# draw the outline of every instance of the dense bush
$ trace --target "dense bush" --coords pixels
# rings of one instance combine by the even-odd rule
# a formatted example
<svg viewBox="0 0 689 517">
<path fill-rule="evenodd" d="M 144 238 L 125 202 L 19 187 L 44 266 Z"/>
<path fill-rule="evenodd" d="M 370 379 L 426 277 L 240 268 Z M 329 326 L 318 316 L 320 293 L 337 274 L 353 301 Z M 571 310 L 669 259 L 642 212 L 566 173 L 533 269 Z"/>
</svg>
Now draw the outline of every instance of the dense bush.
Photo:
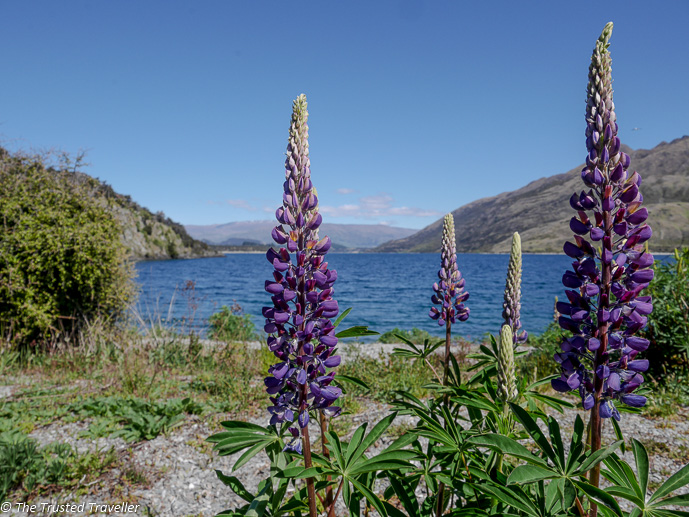
<svg viewBox="0 0 689 517">
<path fill-rule="evenodd" d="M 651 343 L 646 353 L 655 374 L 660 373 L 663 368 L 680 364 L 686 364 L 689 356 L 689 248 L 675 250 L 674 255 L 675 261 L 667 263 L 656 262 L 654 281 L 650 284 L 649 293 L 653 298 L 653 312 L 649 315 L 648 326 L 645 332 L 645 336 Z"/>
<path fill-rule="evenodd" d="M 249 315 L 243 314 L 240 306 L 236 304 L 231 307 L 226 306 L 222 306 L 219 312 L 217 312 L 210 316 L 208 323 L 209 323 L 208 337 L 212 339 L 229 342 L 236 341 L 242 342 L 256 340 L 255 327 Z"/>
<path fill-rule="evenodd" d="M 108 201 L 94 195 L 96 180 L 70 169 L 67 164 L 49 166 L 43 158 L 14 155 L 0 148 L 0 219 L 3 225 L 0 245 L 0 335 L 16 346 L 52 342 L 62 335 L 71 335 L 86 322 L 99 318 L 111 320 L 123 311 L 134 294 L 131 265 L 126 262 L 126 252 L 120 240 L 120 227 L 107 206 Z"/>
</svg>

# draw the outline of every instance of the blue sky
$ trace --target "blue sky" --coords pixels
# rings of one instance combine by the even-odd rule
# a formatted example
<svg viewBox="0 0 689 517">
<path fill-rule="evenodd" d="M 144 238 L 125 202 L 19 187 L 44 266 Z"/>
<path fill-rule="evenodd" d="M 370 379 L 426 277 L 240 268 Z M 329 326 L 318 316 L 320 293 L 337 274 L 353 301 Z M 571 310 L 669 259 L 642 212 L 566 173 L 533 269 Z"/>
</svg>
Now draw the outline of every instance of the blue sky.
<svg viewBox="0 0 689 517">
<path fill-rule="evenodd" d="M 160 210 L 183 224 L 207 224 L 271 218 L 281 199 L 284 155 L 292 101 L 300 92 L 308 95 L 312 173 L 326 222 L 382 223 L 421 228 L 464 203 L 521 187 L 533 180 L 568 170 L 583 161 L 585 89 L 591 50 L 606 21 L 615 22 L 611 48 L 616 105 L 622 142 L 634 148 L 646 148 L 689 134 L 689 1 L 468 2 L 372 1 L 325 2 L 245 1 L 4 1 L 0 5 L 0 47 L 2 51 L 2 82 L 0 100 L 0 146 L 27 150 L 58 149 L 71 153 L 87 150 L 88 171 L 155 212 Z"/>
</svg>

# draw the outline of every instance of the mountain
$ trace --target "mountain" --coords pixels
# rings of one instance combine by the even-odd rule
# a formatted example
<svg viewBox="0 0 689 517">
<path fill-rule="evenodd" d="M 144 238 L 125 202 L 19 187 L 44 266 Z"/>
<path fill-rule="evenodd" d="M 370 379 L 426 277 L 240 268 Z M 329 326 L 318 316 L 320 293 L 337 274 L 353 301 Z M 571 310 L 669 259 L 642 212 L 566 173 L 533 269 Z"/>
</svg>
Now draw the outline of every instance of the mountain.
<svg viewBox="0 0 689 517">
<path fill-rule="evenodd" d="M 536 180 L 518 190 L 475 201 L 452 211 L 455 221 L 458 252 L 509 253 L 512 232 L 518 231 L 522 239 L 522 247 L 525 252 L 561 253 L 564 240 L 571 237 L 569 221 L 575 213 L 569 205 L 569 197 L 585 188 L 580 176 L 583 164 L 566 173 Z M 663 142 L 651 150 L 632 150 L 623 146 L 623 150 L 631 156 L 630 172 L 637 170 L 643 179 L 641 190 L 649 213 L 648 222 L 655 233 L 649 244 L 653 251 L 669 251 L 681 245 L 689 245 L 689 135 L 668 143 Z M 385 243 L 372 250 L 378 252 L 436 252 L 440 251 L 443 219 L 441 219 L 408 237 Z"/>
<path fill-rule="evenodd" d="M 185 225 L 187 232 L 193 237 L 211 244 L 224 245 L 260 244 L 272 244 L 271 232 L 278 222 L 267 220 L 265 221 L 256 221 L 236 222 L 213 225 Z M 416 232 L 418 230 L 381 225 L 360 225 L 325 223 L 320 227 L 320 235 L 330 237 L 335 247 L 344 248 L 373 248 L 385 242 L 406 237 Z"/>
<path fill-rule="evenodd" d="M 130 256 L 133 260 L 191 258 L 217 256 L 220 254 L 206 243 L 192 238 L 181 224 L 171 220 L 162 212 L 154 213 L 132 201 L 129 196 L 123 196 L 115 193 L 114 202 L 110 202 L 110 208 L 115 214 L 122 226 L 122 241 L 130 252 Z"/>
<path fill-rule="evenodd" d="M 192 238 L 186 231 L 183 225 L 172 220 L 161 211 L 155 213 L 133 201 L 129 195 L 123 195 L 118 193 L 108 184 L 81 172 L 75 172 L 80 181 L 87 181 L 91 188 L 91 195 L 99 202 L 106 203 L 122 227 L 121 239 L 133 260 L 192 258 L 218 256 L 219 252 L 206 243 Z"/>
<path fill-rule="evenodd" d="M 21 163 L 29 163 L 48 174 L 50 179 L 55 181 L 53 188 L 57 191 L 75 190 L 88 197 L 88 202 L 103 207 L 111 212 L 121 227 L 121 239 L 132 260 L 153 259 L 188 258 L 211 256 L 218 256 L 219 252 L 206 243 L 196 240 L 189 236 L 182 225 L 171 220 L 161 212 L 153 213 L 132 200 L 130 196 L 117 193 L 111 186 L 100 180 L 78 170 L 79 160 L 67 167 L 63 165 L 64 156 L 47 153 L 40 155 L 30 155 L 20 151 L 15 153 L 0 147 L 0 173 L 0 181 L 17 176 L 23 170 L 15 165 Z"/>
</svg>

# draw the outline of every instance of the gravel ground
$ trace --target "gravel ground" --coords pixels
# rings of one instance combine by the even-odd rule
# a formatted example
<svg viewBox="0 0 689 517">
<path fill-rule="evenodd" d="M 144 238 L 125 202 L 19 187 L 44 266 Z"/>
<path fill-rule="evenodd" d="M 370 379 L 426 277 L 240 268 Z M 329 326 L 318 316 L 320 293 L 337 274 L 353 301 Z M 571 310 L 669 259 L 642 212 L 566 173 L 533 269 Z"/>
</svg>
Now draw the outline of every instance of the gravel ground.
<svg viewBox="0 0 689 517">
<path fill-rule="evenodd" d="M 215 469 L 230 475 L 232 466 L 241 453 L 228 457 L 219 457 L 205 440 L 209 436 L 222 430 L 218 418 L 205 420 L 191 416 L 165 436 L 159 436 L 153 440 L 132 444 L 120 438 L 84 438 L 79 435 L 88 429 L 89 422 L 57 423 L 34 430 L 30 435 L 42 445 L 54 442 L 70 443 L 79 453 L 114 450 L 119 460 L 114 468 L 107 471 L 97 480 L 80 488 L 79 493 L 64 492 L 56 494 L 49 499 L 34 500 L 31 504 L 51 503 L 55 504 L 74 503 L 112 504 L 124 501 L 138 506 L 134 512 L 75 512 L 62 514 L 47 512 L 30 513 L 14 510 L 8 515 L 125 515 L 173 517 L 210 517 L 224 510 L 244 503 L 216 478 Z M 636 438 L 647 444 L 651 461 L 651 483 L 660 483 L 689 461 L 689 408 L 678 408 L 676 416 L 670 419 L 651 419 L 636 415 L 624 414 L 621 424 L 626 439 Z M 269 462 L 265 454 L 260 454 L 232 475 L 237 476 L 250 491 L 254 491 L 261 480 L 268 476 Z M 350 432 L 363 422 L 375 423 L 389 412 L 386 406 L 369 400 L 359 399 L 364 411 L 347 417 L 351 423 Z M 396 346 L 377 343 L 343 347 L 342 355 L 346 357 L 359 353 L 375 357 L 381 353 L 388 353 Z M 563 428 L 571 430 L 577 411 L 570 410 L 556 417 Z M 15 388 L 11 386 L 0 386 L 0 399 L 11 396 Z M 136 475 L 135 482 L 122 483 L 123 468 Z M 603 443 L 611 443 L 614 439 L 611 425 L 606 425 Z M 394 425 L 413 425 L 412 417 L 398 417 Z M 393 440 L 385 437 L 375 444 L 375 449 L 383 449 Z M 267 424 L 267 417 L 247 419 L 262 425 Z M 633 456 L 628 452 L 624 458 L 633 465 Z M 317 435 L 315 426 L 312 434 Z"/>
<path fill-rule="evenodd" d="M 32 503 L 85 503 L 110 504 L 122 501 L 140 505 L 137 512 L 129 513 L 96 513 L 96 515 L 128 515 L 178 517 L 191 516 L 212 516 L 225 509 L 241 505 L 242 501 L 216 478 L 215 468 L 228 474 L 239 455 L 218 457 L 204 439 L 221 429 L 219 425 L 211 426 L 197 417 L 191 417 L 167 436 L 160 436 L 153 440 L 132 445 L 121 439 L 101 438 L 97 440 L 80 438 L 78 434 L 88 428 L 88 422 L 49 425 L 30 434 L 41 444 L 56 442 L 68 443 L 81 452 L 114 449 L 126 467 L 140 473 L 146 481 L 129 486 L 117 482 L 121 474 L 117 468 L 107 473 L 90 487 L 84 487 L 83 494 L 61 493 L 49 499 L 37 500 Z M 660 483 L 686 463 L 671 453 L 680 445 L 689 446 L 689 412 L 685 409 L 672 421 L 647 419 L 637 415 L 625 415 L 621 423 L 627 440 L 634 436 L 645 443 L 666 444 L 668 449 L 651 455 L 651 482 Z M 268 457 L 261 454 L 235 473 L 250 491 L 255 490 L 259 482 L 267 476 L 269 471 Z M 351 417 L 352 430 L 364 421 L 375 422 L 387 414 L 387 408 L 383 405 L 367 401 L 365 411 Z M 576 411 L 568 411 L 558 418 L 562 426 L 572 428 Z M 384 437 L 376 445 L 377 450 L 386 447 L 393 439 Z M 615 440 L 609 425 L 605 433 L 604 444 Z M 401 417 L 394 424 L 412 424 L 410 417 Z M 26 512 L 12 511 L 11 515 L 37 515 Z M 633 456 L 628 452 L 624 459 L 633 464 Z M 253 423 L 266 424 L 266 419 L 252 419 Z M 85 512 L 68 515 L 90 515 Z M 58 515 L 48 513 L 39 515 Z"/>
</svg>

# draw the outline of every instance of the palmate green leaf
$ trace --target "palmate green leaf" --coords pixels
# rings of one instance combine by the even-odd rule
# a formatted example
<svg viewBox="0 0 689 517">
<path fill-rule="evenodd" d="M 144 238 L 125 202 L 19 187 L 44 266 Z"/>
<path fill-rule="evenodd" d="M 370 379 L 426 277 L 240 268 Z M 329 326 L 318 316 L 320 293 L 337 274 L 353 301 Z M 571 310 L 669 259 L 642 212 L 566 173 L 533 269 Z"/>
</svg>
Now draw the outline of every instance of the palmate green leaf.
<svg viewBox="0 0 689 517">
<path fill-rule="evenodd" d="M 486 517 L 492 515 L 485 510 L 479 508 L 467 507 L 452 509 L 448 515 L 451 517 Z M 506 517 L 513 515 L 514 514 L 501 514 Z"/>
<path fill-rule="evenodd" d="M 626 444 L 624 441 L 624 437 L 620 426 L 618 422 L 613 417 L 612 422 L 612 423 L 615 435 L 617 440 L 622 440 L 621 450 L 623 454 L 626 453 Z"/>
<path fill-rule="evenodd" d="M 343 447 L 339 437 L 335 432 L 327 431 L 325 435 L 327 449 L 332 453 L 336 462 L 340 467 L 340 468 L 344 468 L 346 462 Z M 327 464 L 327 459 L 323 457 L 323 464 Z"/>
<path fill-rule="evenodd" d="M 536 400 L 541 402 L 561 413 L 563 413 L 565 408 L 574 408 L 575 404 L 565 400 L 555 397 L 547 395 L 532 391 L 527 391 L 523 393 L 527 400 Z"/>
<path fill-rule="evenodd" d="M 233 472 L 239 469 L 260 452 L 266 448 L 271 442 L 267 442 L 263 441 L 256 444 L 244 452 L 233 466 L 232 469 Z"/>
<path fill-rule="evenodd" d="M 610 494 L 603 490 L 581 481 L 573 481 L 576 486 L 580 489 L 591 499 L 592 499 L 598 503 L 603 505 L 612 511 L 617 517 L 623 517 L 622 511 L 614 498 Z"/>
<path fill-rule="evenodd" d="M 399 348 L 397 347 L 393 349 L 391 355 L 399 357 L 408 358 L 423 358 L 423 352 L 413 344 L 409 345 L 412 349 L 412 350 L 405 348 Z"/>
<path fill-rule="evenodd" d="M 655 505 L 672 506 L 689 506 L 689 493 L 663 499 Z"/>
<path fill-rule="evenodd" d="M 401 449 L 411 444 L 417 440 L 416 434 L 409 432 L 411 433 L 406 433 L 399 437 L 388 446 L 384 451 L 391 451 Z M 419 452 L 415 450 L 417 456 L 422 456 Z"/>
<path fill-rule="evenodd" d="M 524 446 L 512 439 L 498 434 L 492 434 L 488 435 L 481 435 L 469 438 L 467 442 L 483 447 L 487 447 L 495 451 L 500 453 L 517 457 L 533 464 L 548 468 L 547 461 L 531 452 Z"/>
<path fill-rule="evenodd" d="M 215 470 L 217 476 L 220 481 L 231 488 L 234 493 L 246 501 L 250 502 L 255 498 L 243 485 L 239 479 L 233 476 L 227 476 L 223 474 L 220 470 Z"/>
<path fill-rule="evenodd" d="M 531 416 L 522 408 L 516 404 L 510 403 L 510 407 L 519 421 L 524 427 L 527 432 L 532 438 L 547 457 L 555 464 L 559 464 L 559 458 L 555 453 L 547 439 Z M 564 467 L 564 465 L 559 466 Z"/>
<path fill-rule="evenodd" d="M 551 380 L 560 377 L 560 375 L 558 375 L 554 374 L 538 380 L 529 385 L 526 389 L 528 391 L 534 390 L 538 387 L 542 386 L 543 385 L 550 384 Z"/>
<path fill-rule="evenodd" d="M 247 517 L 262 517 L 272 494 L 272 484 L 270 480 L 264 480 L 259 485 L 259 492 L 251 503 L 245 515 Z"/>
<path fill-rule="evenodd" d="M 367 427 L 367 423 L 365 422 L 356 429 L 350 441 L 347 445 L 342 464 L 343 469 L 349 464 L 352 457 L 358 448 L 361 444 L 365 435 L 365 431 Z"/>
<path fill-rule="evenodd" d="M 560 479 L 555 479 L 548 484 L 545 489 L 545 508 L 549 513 L 552 509 L 558 502 L 561 498 L 561 495 L 563 488 L 565 480 L 564 478 L 558 478 Z"/>
<path fill-rule="evenodd" d="M 644 499 L 648 489 L 649 467 L 649 460 L 647 452 L 642 443 L 636 439 L 633 439 L 633 449 L 639 485 Z"/>
<path fill-rule="evenodd" d="M 368 326 L 354 326 L 347 329 L 341 331 L 335 334 L 338 339 L 347 338 L 368 336 L 377 335 L 380 333 L 369 329 Z"/>
<path fill-rule="evenodd" d="M 233 454 L 233 453 L 246 448 L 255 444 L 264 442 L 271 443 L 273 440 L 262 435 L 252 434 L 243 434 L 237 433 L 237 434 L 224 439 L 224 440 L 217 442 L 214 448 L 216 450 L 222 455 Z"/>
<path fill-rule="evenodd" d="M 472 484 L 468 484 L 475 490 L 480 493 L 486 493 L 499 501 L 524 512 L 528 515 L 536 517 L 540 517 L 541 513 L 539 508 L 531 501 L 530 497 L 521 490 L 518 486 L 514 485 L 507 487 L 502 487 L 493 483 L 485 483 L 480 485 Z"/>
<path fill-rule="evenodd" d="M 689 512 L 677 510 L 659 510 L 655 510 L 651 510 L 646 514 L 650 517 L 689 517 Z"/>
<path fill-rule="evenodd" d="M 306 468 L 299 466 L 295 467 L 287 468 L 280 473 L 278 477 L 301 479 L 312 478 L 321 475 L 329 475 L 338 474 L 334 470 L 321 467 L 313 467 Z"/>
<path fill-rule="evenodd" d="M 395 333 L 394 336 L 398 338 L 402 342 L 412 347 L 417 350 L 419 350 L 415 344 L 408 338 L 400 334 Z"/>
<path fill-rule="evenodd" d="M 614 453 L 616 449 L 620 447 L 623 442 L 618 441 L 605 448 L 596 451 L 588 456 L 579 466 L 577 470 L 578 474 L 582 475 L 599 463 Z"/>
<path fill-rule="evenodd" d="M 507 480 L 507 485 L 518 484 L 528 484 L 547 479 L 551 479 L 559 476 L 559 473 L 549 468 L 548 469 L 533 465 L 520 465 L 511 472 Z"/>
<path fill-rule="evenodd" d="M 371 460 L 358 462 L 348 472 L 349 475 L 355 476 L 371 472 L 400 470 L 401 469 L 413 467 L 413 465 L 407 461 L 390 459 L 385 461 L 375 461 Z M 412 458 L 417 456 L 412 455 Z"/>
<path fill-rule="evenodd" d="M 453 450 L 460 449 L 460 445 L 455 442 L 452 436 L 439 426 L 434 425 L 437 423 L 431 421 L 426 423 L 427 424 L 416 428 L 415 433 L 432 441 L 437 442 L 451 448 Z"/>
<path fill-rule="evenodd" d="M 352 464 L 362 457 L 365 451 L 380 438 L 392 423 L 398 414 L 395 412 L 389 415 L 378 422 L 370 432 L 364 438 L 351 456 L 349 456 L 348 465 Z"/>
<path fill-rule="evenodd" d="M 287 492 L 287 490 L 290 484 L 291 480 L 284 478 L 282 478 L 277 480 L 277 488 L 275 488 L 272 496 L 270 502 L 271 515 L 277 515 Z M 294 464 L 298 463 L 295 460 Z"/>
<path fill-rule="evenodd" d="M 561 436 L 560 427 L 556 420 L 553 418 L 549 418 L 548 423 L 548 427 L 552 445 L 556 453 L 559 460 L 559 464 L 562 469 L 564 469 L 566 464 L 565 459 L 565 454 L 564 447 Z"/>
<path fill-rule="evenodd" d="M 677 489 L 689 484 L 689 465 L 686 465 L 667 480 L 658 488 L 647 503 L 652 504 L 665 496 L 670 494 Z"/>
<path fill-rule="evenodd" d="M 607 466 L 609 470 L 601 469 L 601 474 L 607 479 L 616 485 L 622 487 L 626 487 L 634 491 L 640 497 L 644 496 L 641 492 L 638 483 L 634 474 L 630 467 L 626 463 L 619 459 L 616 455 L 612 455 L 604 460 L 604 464 Z"/>
<path fill-rule="evenodd" d="M 243 429 L 248 430 L 252 430 L 259 433 L 266 433 L 266 428 L 262 426 L 248 422 L 242 421 L 223 421 L 220 425 L 225 428 L 230 430 Z M 225 434 L 221 432 L 208 438 L 207 441 L 212 441 L 211 439 L 216 436 Z"/>
<path fill-rule="evenodd" d="M 333 328 L 337 328 L 347 315 L 352 311 L 352 307 L 349 307 L 342 312 L 333 323 Z"/>
<path fill-rule="evenodd" d="M 355 377 L 343 374 L 338 373 L 336 377 L 335 376 L 335 381 L 339 384 L 340 381 L 345 381 L 343 382 L 354 384 L 368 391 L 371 390 L 370 386 L 360 379 Z"/>
<path fill-rule="evenodd" d="M 410 517 L 400 510 L 388 502 L 384 500 L 382 502 L 385 507 L 386 511 L 387 511 L 388 517 Z"/>
<path fill-rule="evenodd" d="M 488 411 L 499 412 L 497 405 L 481 396 L 477 394 L 477 395 L 472 397 L 466 396 L 452 396 L 450 400 L 455 403 L 462 405 L 468 408 L 471 407 Z"/>
<path fill-rule="evenodd" d="M 569 453 L 566 465 L 566 473 L 569 474 L 575 470 L 579 466 L 581 453 L 582 453 L 584 448 L 583 444 L 584 426 L 583 421 L 578 414 L 575 419 L 573 431 L 570 441 Z"/>
<path fill-rule="evenodd" d="M 644 507 L 645 503 L 644 499 L 640 497 L 633 489 L 627 487 L 619 486 L 613 486 L 605 489 L 606 492 L 613 496 L 625 499 L 631 502 L 636 505 L 640 508 Z"/>
<path fill-rule="evenodd" d="M 405 478 L 398 477 L 394 475 L 389 475 L 388 479 L 394 492 L 397 496 L 404 509 L 409 517 L 414 517 L 419 516 L 419 506 L 414 489 Z"/>
<path fill-rule="evenodd" d="M 561 505 L 564 510 L 571 508 L 574 504 L 577 496 L 577 490 L 571 480 L 566 479 L 563 486 L 558 486 L 558 490 L 560 494 L 561 498 Z"/>
<path fill-rule="evenodd" d="M 388 516 L 387 510 L 380 499 L 367 487 L 355 478 L 351 478 L 350 480 L 353 486 L 358 492 L 364 496 L 379 513 L 381 515 L 384 517 Z"/>
<path fill-rule="evenodd" d="M 298 510 L 305 510 L 308 514 L 308 504 L 307 500 L 308 496 L 308 488 L 305 484 L 301 489 L 297 490 L 287 502 L 281 507 L 277 511 L 273 512 L 273 515 L 284 515 L 287 513 L 296 512 L 292 514 L 296 516 L 301 515 Z M 318 493 L 333 483 L 326 481 L 317 481 L 314 486 L 315 491 Z"/>
<path fill-rule="evenodd" d="M 462 383 L 461 374 L 461 370 L 458 362 L 454 354 L 450 354 L 450 359 L 451 367 L 449 371 L 449 386 L 460 386 Z"/>
</svg>

